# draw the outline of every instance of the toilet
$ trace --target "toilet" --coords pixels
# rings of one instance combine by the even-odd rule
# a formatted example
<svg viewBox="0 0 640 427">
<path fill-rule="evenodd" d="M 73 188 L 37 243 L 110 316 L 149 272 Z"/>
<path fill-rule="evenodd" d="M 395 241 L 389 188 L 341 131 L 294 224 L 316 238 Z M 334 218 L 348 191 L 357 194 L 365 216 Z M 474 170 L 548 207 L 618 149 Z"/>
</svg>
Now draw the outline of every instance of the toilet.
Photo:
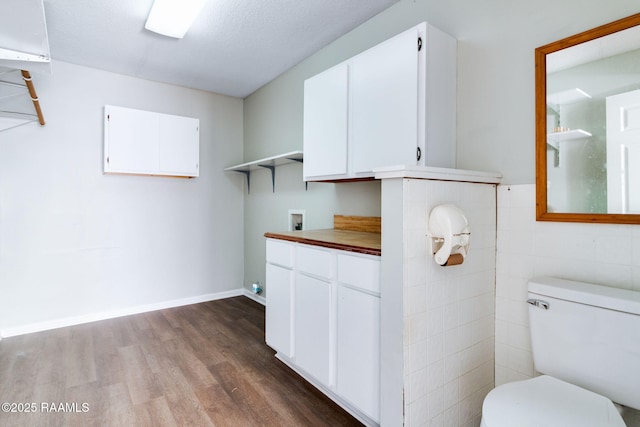
<svg viewBox="0 0 640 427">
<path fill-rule="evenodd" d="M 529 280 L 528 288 L 529 317 L 533 358 L 536 371 L 543 374 L 534 378 L 500 385 L 488 394 L 483 403 L 481 427 L 573 427 L 624 427 L 625 423 L 613 402 L 640 410 L 640 292 L 548 277 Z"/>
</svg>

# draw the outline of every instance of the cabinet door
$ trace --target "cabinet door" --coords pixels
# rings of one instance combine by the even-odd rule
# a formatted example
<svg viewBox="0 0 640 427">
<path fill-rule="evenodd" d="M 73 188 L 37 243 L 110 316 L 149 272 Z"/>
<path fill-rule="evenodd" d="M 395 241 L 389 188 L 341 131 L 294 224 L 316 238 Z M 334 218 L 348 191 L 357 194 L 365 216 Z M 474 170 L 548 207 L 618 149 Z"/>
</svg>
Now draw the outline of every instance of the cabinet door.
<svg viewBox="0 0 640 427">
<path fill-rule="evenodd" d="M 380 374 L 380 298 L 372 295 L 342 286 L 338 286 L 337 319 L 337 381 L 336 385 L 338 393 L 374 420 L 379 421 Z"/>
<path fill-rule="evenodd" d="M 414 28 L 391 39 L 353 58 L 350 71 L 351 106 L 350 111 L 351 118 L 350 127 L 353 162 L 353 172 L 357 175 L 371 175 L 372 168 L 395 165 L 417 165 L 416 151 L 418 147 L 418 29 Z"/>
<path fill-rule="evenodd" d="M 331 284 L 326 282 L 300 274 L 296 274 L 295 286 L 295 360 L 297 365 L 324 385 L 330 386 L 330 328 Z"/>
<path fill-rule="evenodd" d="M 114 106 L 105 106 L 105 133 L 104 172 L 149 174 L 157 172 L 158 162 L 158 154 L 157 143 L 159 135 L 159 118 L 156 113 Z"/>
<path fill-rule="evenodd" d="M 162 114 L 160 114 L 159 123 L 159 145 L 158 149 L 159 161 L 159 172 L 165 175 L 188 176 L 199 176 L 199 120 L 192 118 Z"/>
<path fill-rule="evenodd" d="M 272 348 L 290 358 L 293 358 L 293 343 L 292 338 L 293 334 L 292 311 L 293 274 L 291 270 L 269 264 L 266 264 L 266 282 L 268 290 L 266 297 L 265 332 L 266 343 Z"/>
<path fill-rule="evenodd" d="M 343 176 L 347 174 L 347 137 L 348 65 L 343 63 L 305 81 L 304 86 L 304 121 L 303 135 L 305 159 L 303 166 L 304 180 L 315 177 Z"/>
</svg>

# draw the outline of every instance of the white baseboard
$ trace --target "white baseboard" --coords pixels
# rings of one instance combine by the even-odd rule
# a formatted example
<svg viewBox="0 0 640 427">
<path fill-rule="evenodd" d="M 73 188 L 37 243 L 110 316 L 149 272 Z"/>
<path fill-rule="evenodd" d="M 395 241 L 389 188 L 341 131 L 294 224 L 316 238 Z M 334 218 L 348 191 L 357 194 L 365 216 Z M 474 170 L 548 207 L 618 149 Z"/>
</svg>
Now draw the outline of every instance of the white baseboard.
<svg viewBox="0 0 640 427">
<path fill-rule="evenodd" d="M 229 291 L 208 294 L 156 303 L 130 307 L 103 312 L 52 320 L 43 322 L 39 322 L 15 327 L 4 328 L 0 330 L 0 338 L 20 335 L 82 324 L 102 320 L 170 308 L 216 300 L 245 295 L 242 288 Z"/>
<path fill-rule="evenodd" d="M 264 306 L 266 306 L 266 301 L 265 297 L 256 294 L 249 290 L 245 289 L 243 289 L 243 295 L 263 305 Z"/>
</svg>

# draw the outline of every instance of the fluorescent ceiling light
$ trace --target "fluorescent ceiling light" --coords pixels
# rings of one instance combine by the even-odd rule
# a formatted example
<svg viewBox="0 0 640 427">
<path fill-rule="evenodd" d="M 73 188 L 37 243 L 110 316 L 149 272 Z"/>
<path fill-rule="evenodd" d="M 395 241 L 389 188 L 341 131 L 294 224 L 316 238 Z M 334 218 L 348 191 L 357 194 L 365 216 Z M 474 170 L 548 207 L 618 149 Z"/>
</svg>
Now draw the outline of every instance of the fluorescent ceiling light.
<svg viewBox="0 0 640 427">
<path fill-rule="evenodd" d="M 155 0 L 148 17 L 145 26 L 146 29 L 166 36 L 182 39 L 203 7 L 205 0 Z"/>
</svg>

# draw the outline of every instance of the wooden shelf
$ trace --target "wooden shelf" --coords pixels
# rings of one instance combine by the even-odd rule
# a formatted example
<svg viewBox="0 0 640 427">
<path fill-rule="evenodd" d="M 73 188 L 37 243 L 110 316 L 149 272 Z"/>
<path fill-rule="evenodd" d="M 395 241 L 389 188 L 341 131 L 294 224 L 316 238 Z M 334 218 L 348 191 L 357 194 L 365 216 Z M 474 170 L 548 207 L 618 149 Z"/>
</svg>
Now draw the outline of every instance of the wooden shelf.
<svg viewBox="0 0 640 427">
<path fill-rule="evenodd" d="M 247 184 L 248 192 L 250 192 L 250 175 L 252 171 L 260 170 L 265 168 L 271 171 L 273 192 L 275 192 L 275 168 L 287 164 L 296 162 L 301 163 L 303 162 L 303 151 L 293 151 L 290 152 L 253 161 L 225 168 L 224 171 L 230 171 L 242 173 L 247 177 Z"/>
</svg>

